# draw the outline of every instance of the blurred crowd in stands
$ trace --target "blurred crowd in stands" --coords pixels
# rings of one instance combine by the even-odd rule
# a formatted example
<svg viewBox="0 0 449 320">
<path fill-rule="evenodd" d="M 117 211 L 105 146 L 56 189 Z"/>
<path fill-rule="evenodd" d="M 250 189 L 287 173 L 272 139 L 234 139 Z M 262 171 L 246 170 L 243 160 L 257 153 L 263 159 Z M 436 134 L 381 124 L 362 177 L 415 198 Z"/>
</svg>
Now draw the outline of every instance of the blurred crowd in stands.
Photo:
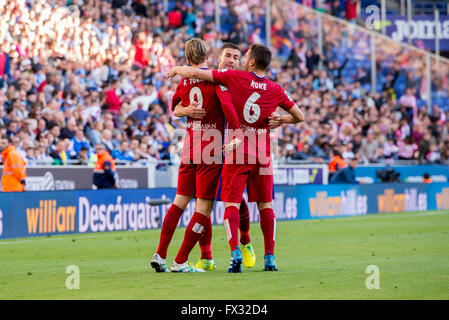
<svg viewBox="0 0 449 320">
<path fill-rule="evenodd" d="M 307 122 L 281 130 L 278 150 L 282 162 L 286 158 L 319 162 L 339 155 L 347 161 L 355 156 L 365 163 L 389 162 L 396 160 L 411 160 L 416 163 L 449 163 L 449 84 L 449 64 L 432 60 L 431 93 L 426 89 L 426 56 L 386 39 L 376 39 L 377 86 L 375 94 L 371 94 L 370 36 L 361 29 L 323 16 L 323 54 L 318 53 L 317 19 L 312 11 L 302 9 L 286 1 L 279 1 L 272 7 L 272 14 L 279 27 L 273 34 L 282 40 L 277 42 L 278 55 L 284 58 L 282 63 L 273 70 L 274 77 L 306 111 Z M 439 105 L 435 103 L 428 108 L 425 102 L 428 94 L 432 94 L 432 101 L 443 101 Z M 283 56 L 283 50 L 290 54 Z"/>
<path fill-rule="evenodd" d="M 237 44 L 243 50 L 251 43 L 265 43 L 265 0 L 221 0 L 220 31 L 215 28 L 215 0 L 167 1 L 168 9 L 164 11 L 164 1 L 122 0 L 51 0 L 47 1 L 19 0 L 0 0 L 0 133 L 8 133 L 29 164 L 95 164 L 95 144 L 102 143 L 118 163 L 179 163 L 185 119 L 176 118 L 171 111 L 171 100 L 179 79 L 166 80 L 165 73 L 174 65 L 185 64 L 184 42 L 194 36 L 199 36 L 211 44 L 210 67 L 216 68 L 219 48 L 227 41 Z M 423 102 L 423 57 L 388 48 L 379 51 L 377 62 L 380 71 L 377 92 L 370 95 L 369 46 L 362 35 L 350 32 L 334 21 L 324 21 L 325 32 L 323 54 L 319 54 L 313 13 L 298 9 L 294 2 L 273 1 L 272 10 L 273 22 L 271 30 L 274 58 L 267 75 L 282 85 L 306 112 L 306 123 L 282 127 L 271 132 L 279 147 L 273 149 L 276 160 L 281 163 L 288 161 L 327 162 L 337 154 L 347 160 L 355 156 L 368 164 L 385 160 L 402 159 L 425 163 L 449 163 L 449 108 L 433 105 L 430 112 Z M 433 91 L 448 95 L 447 66 L 439 65 L 434 71 Z M 326 8 L 332 10 L 334 1 L 326 1 Z M 402 80 L 405 86 L 397 89 Z M 345 18 L 342 13 L 333 15 Z"/>
</svg>

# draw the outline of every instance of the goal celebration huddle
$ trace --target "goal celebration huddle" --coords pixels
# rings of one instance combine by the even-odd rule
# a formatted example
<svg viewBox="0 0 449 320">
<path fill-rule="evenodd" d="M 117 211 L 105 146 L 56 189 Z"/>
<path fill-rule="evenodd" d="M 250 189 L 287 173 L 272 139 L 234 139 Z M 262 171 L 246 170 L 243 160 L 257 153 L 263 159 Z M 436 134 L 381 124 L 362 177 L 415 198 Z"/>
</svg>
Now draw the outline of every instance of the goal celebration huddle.
<svg viewBox="0 0 449 320">
<path fill-rule="evenodd" d="M 257 202 L 264 242 L 264 271 L 276 271 L 275 250 L 276 219 L 272 204 L 273 198 L 273 171 L 271 152 L 270 130 L 281 125 L 304 121 L 304 114 L 282 87 L 265 76 L 265 72 L 271 61 L 271 51 L 267 47 L 257 44 L 250 46 L 243 58 L 242 70 L 239 70 L 241 55 L 239 47 L 229 43 L 224 43 L 219 55 L 219 70 L 209 70 L 207 64 L 209 48 L 203 40 L 194 37 L 185 44 L 185 55 L 189 66 L 178 66 L 169 70 L 167 77 L 182 76 L 172 100 L 174 115 L 180 117 L 187 116 L 187 128 L 179 170 L 176 196 L 163 221 L 158 247 L 149 264 L 158 272 L 202 272 L 216 269 L 211 247 L 212 227 L 210 216 L 215 201 L 225 201 L 224 225 L 231 255 L 228 273 L 241 273 L 243 265 L 249 268 L 254 267 L 256 258 L 249 234 L 250 222 L 248 208 L 243 196 L 246 187 L 249 202 Z M 189 203 L 194 197 L 196 210 L 186 228 L 183 241 L 170 269 L 167 266 L 167 251 L 181 216 Z M 198 242 L 202 255 L 194 267 L 189 262 L 189 254 Z M 285 116 L 275 112 L 278 107 L 286 111 Z"/>
</svg>

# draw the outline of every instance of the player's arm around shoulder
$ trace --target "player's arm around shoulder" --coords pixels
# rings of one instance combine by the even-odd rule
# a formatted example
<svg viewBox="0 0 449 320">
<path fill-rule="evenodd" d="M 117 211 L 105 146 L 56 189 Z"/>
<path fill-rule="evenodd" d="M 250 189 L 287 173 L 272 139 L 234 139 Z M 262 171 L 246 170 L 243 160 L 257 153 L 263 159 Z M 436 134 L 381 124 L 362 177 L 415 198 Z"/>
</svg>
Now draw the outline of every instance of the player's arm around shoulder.
<svg viewBox="0 0 449 320">
<path fill-rule="evenodd" d="M 168 71 L 167 76 L 169 78 L 179 75 L 184 77 L 187 78 L 194 78 L 203 80 L 211 82 L 215 82 L 212 74 L 212 70 L 206 69 L 202 69 L 190 66 L 175 66 Z"/>
<path fill-rule="evenodd" d="M 243 71 L 239 70 L 227 69 L 220 69 L 216 70 L 213 70 L 212 73 L 213 78 L 215 83 L 216 83 L 229 87 L 235 85 L 238 81 L 239 80 L 244 77 L 247 76 L 248 72 Z"/>
</svg>

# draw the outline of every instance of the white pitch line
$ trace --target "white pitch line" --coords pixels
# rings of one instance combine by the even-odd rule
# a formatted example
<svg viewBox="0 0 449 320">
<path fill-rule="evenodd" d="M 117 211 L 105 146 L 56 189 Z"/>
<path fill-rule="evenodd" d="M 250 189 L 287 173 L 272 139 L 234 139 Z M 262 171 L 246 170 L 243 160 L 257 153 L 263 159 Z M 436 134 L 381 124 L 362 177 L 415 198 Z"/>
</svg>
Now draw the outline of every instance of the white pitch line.
<svg viewBox="0 0 449 320">
<path fill-rule="evenodd" d="M 430 211 L 426 212 L 419 212 L 411 215 L 415 216 L 419 216 L 432 215 L 442 214 L 446 214 L 449 212 L 445 211 Z"/>
<path fill-rule="evenodd" d="M 84 234 L 74 233 L 75 234 L 65 235 L 60 235 L 63 236 L 67 236 L 65 237 L 60 237 L 59 235 L 55 235 L 55 237 L 58 236 L 58 238 L 38 238 L 26 240 L 0 240 L 0 245 L 4 244 L 25 243 L 35 241 L 40 241 L 61 240 L 67 240 L 72 236 L 76 236 L 78 240 L 89 238 L 94 238 L 113 237 L 119 237 L 123 235 L 119 234 L 116 234 L 118 233 L 112 234 L 107 233 L 88 235 Z M 147 229 L 144 231 L 161 230 L 159 229 Z M 126 230 L 129 231 L 133 231 L 131 230 Z M 143 231 L 145 230 L 141 230 L 139 231 Z"/>
<path fill-rule="evenodd" d="M 0 245 L 4 244 L 15 243 L 24 243 L 34 241 L 32 240 L 20 240 L 14 241 L 6 240 L 2 240 L 0 243 Z"/>
</svg>

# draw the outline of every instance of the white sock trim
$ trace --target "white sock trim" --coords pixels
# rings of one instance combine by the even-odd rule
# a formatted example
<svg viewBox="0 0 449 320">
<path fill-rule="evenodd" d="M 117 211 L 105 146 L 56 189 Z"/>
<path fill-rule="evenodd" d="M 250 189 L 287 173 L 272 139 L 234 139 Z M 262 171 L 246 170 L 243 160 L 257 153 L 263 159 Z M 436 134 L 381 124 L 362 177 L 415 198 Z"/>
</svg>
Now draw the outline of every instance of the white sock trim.
<svg viewBox="0 0 449 320">
<path fill-rule="evenodd" d="M 230 228 L 230 227 L 228 219 L 225 219 L 224 222 L 225 229 L 227 237 L 227 239 L 229 242 L 232 238 L 232 234 Z"/>
</svg>

